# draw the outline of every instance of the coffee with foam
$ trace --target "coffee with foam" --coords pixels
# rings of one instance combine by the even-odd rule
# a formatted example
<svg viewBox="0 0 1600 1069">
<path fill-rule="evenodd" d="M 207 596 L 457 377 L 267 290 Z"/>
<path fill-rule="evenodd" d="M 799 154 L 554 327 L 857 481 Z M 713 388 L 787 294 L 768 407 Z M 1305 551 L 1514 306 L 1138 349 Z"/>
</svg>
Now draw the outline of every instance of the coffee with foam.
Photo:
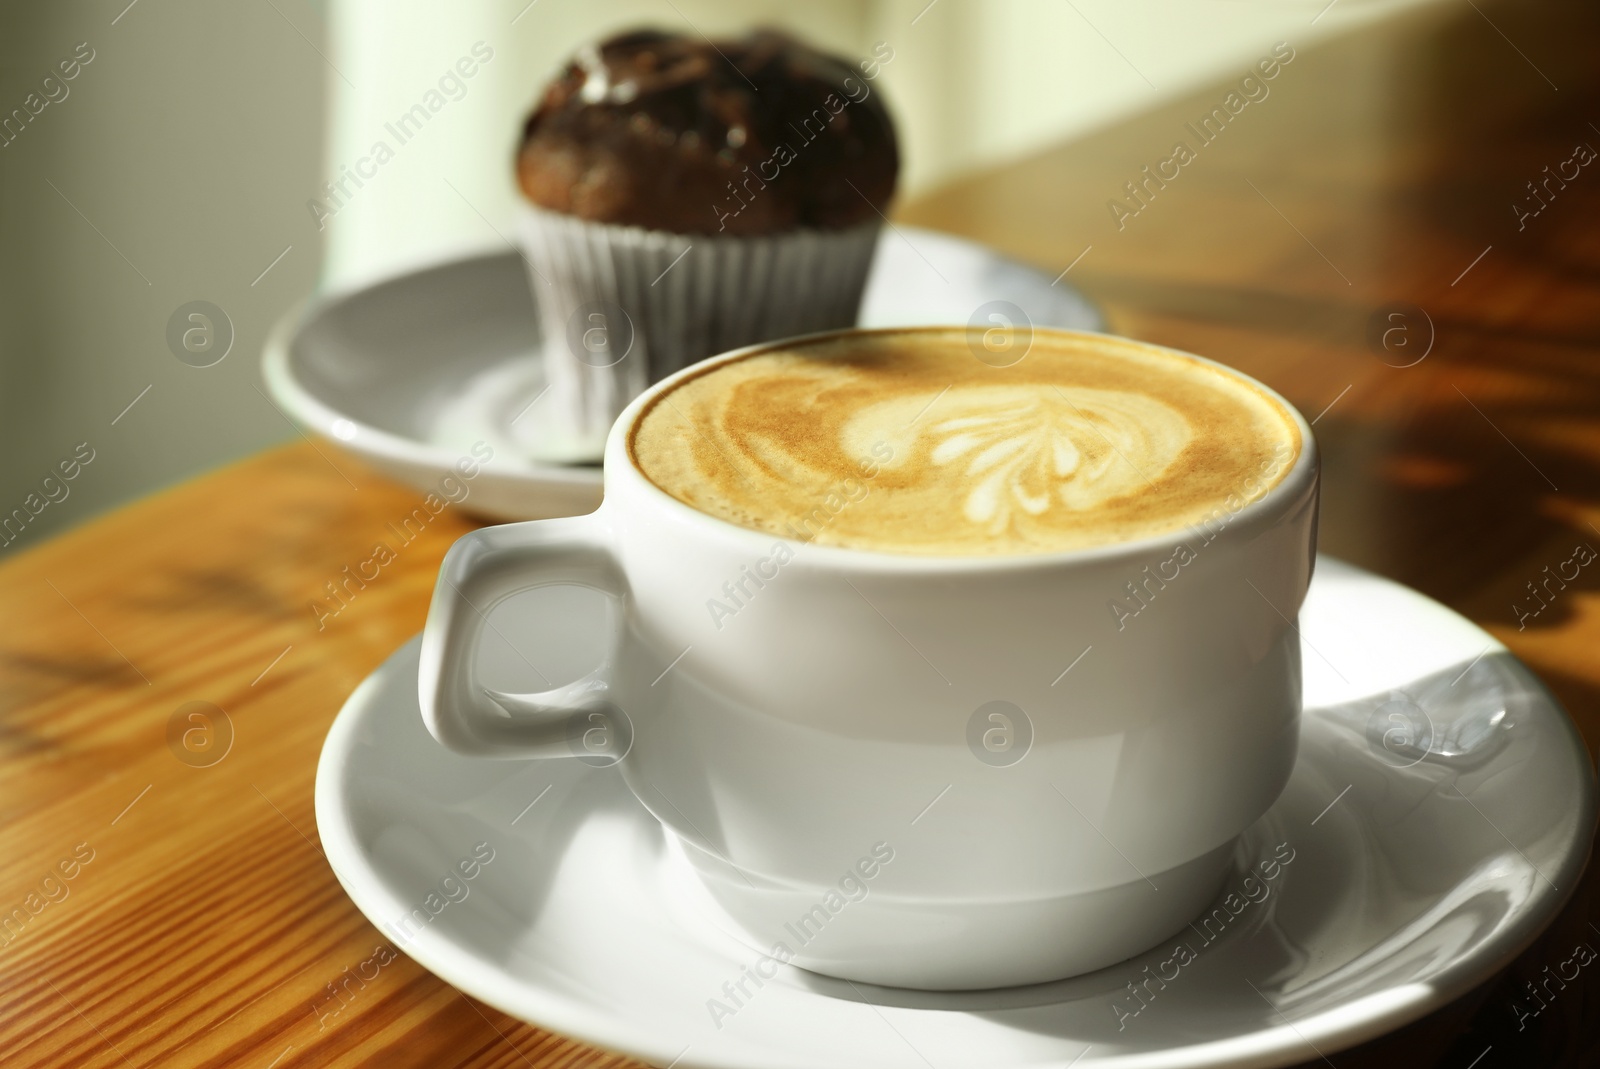
<svg viewBox="0 0 1600 1069">
<path fill-rule="evenodd" d="M 1026 554 L 1077 549 L 1159 536 L 1230 514 L 1269 491 L 1291 469 L 1302 448 L 1298 425 L 1282 404 L 1240 376 L 1183 354 L 1106 336 L 1037 331 L 1025 359 L 997 369 L 975 358 L 963 328 L 928 328 L 851 333 L 767 348 L 691 375 L 655 398 L 635 422 L 628 443 L 633 462 L 656 486 L 688 506 L 741 526 L 803 541 L 880 552 L 950 556 Z"/>
</svg>

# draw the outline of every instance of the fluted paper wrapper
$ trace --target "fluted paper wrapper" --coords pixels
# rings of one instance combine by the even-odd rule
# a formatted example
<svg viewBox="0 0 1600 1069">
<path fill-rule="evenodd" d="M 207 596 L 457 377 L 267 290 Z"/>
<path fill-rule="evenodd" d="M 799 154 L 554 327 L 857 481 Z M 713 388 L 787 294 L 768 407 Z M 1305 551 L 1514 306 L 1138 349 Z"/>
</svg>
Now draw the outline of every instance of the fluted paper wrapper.
<svg viewBox="0 0 1600 1069">
<path fill-rule="evenodd" d="M 760 341 L 855 325 L 879 230 L 877 223 L 836 231 L 805 230 L 760 237 L 685 235 L 591 222 L 522 204 L 518 224 L 543 335 L 542 356 L 549 391 L 537 410 L 538 437 L 528 447 L 540 459 L 569 462 L 599 460 L 608 430 L 622 409 L 650 384 L 700 359 Z"/>
</svg>

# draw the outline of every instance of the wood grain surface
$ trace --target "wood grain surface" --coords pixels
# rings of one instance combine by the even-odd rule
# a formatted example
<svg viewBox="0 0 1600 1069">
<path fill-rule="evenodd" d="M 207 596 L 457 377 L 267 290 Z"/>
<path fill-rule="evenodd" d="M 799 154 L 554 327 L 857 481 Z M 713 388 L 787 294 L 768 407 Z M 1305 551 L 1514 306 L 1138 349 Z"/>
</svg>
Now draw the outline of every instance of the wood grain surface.
<svg viewBox="0 0 1600 1069">
<path fill-rule="evenodd" d="M 899 218 L 976 237 L 1068 278 L 1104 304 L 1116 331 L 1216 357 L 1262 378 L 1314 417 L 1325 460 L 1323 549 L 1417 588 L 1479 621 L 1536 670 L 1566 704 L 1593 751 L 1600 734 L 1600 570 L 1587 570 L 1536 613 L 1526 586 L 1583 544 L 1600 543 L 1600 166 L 1571 164 L 1579 145 L 1600 145 L 1600 19 L 1592 4 L 1445 4 L 1294 55 L 1270 84 L 1167 182 L 1134 201 L 1124 187 L 1172 156 L 1173 144 L 1230 92 L 1224 83 L 1021 164 L 990 171 L 904 208 Z M 458 993 L 401 955 L 346 999 L 331 988 L 391 944 L 346 899 L 320 851 L 311 802 L 316 756 L 333 716 L 357 683 L 422 624 L 440 556 L 473 519 L 448 508 L 337 616 L 319 622 L 311 604 L 420 498 L 325 445 L 304 443 L 267 453 L 128 508 L 0 564 L 0 1066 L 13 1067 L 600 1066 L 631 1063 L 509 1018 Z M 1600 969 L 1586 970 L 1531 1020 L 1512 1011 L 1521 985 L 1599 937 L 1596 881 L 1590 874 L 1560 918 L 1507 972 L 1440 1012 L 1360 1049 L 1326 1053 L 1335 1066 L 1583 1066 L 1600 1064 Z M 225 758 L 204 768 L 178 757 L 169 735 L 194 728 L 195 701 L 222 709 L 232 729 Z M 115 426 L 92 442 L 113 449 Z"/>
</svg>

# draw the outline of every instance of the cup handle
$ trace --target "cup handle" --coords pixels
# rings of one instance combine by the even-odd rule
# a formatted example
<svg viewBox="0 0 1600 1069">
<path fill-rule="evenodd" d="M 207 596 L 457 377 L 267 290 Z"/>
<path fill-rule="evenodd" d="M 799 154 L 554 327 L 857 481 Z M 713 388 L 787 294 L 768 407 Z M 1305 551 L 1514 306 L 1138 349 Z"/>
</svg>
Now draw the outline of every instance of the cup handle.
<svg viewBox="0 0 1600 1069">
<path fill-rule="evenodd" d="M 544 585 L 575 583 L 621 599 L 627 585 L 600 523 L 590 517 L 532 521 L 484 528 L 461 537 L 448 551 L 442 563 L 421 643 L 418 685 L 423 720 L 434 737 L 451 750 L 468 755 L 507 758 L 541 758 L 585 756 L 571 741 L 594 738 L 595 717 L 609 718 L 617 709 L 607 701 L 616 640 L 597 669 L 572 683 L 546 691 L 515 695 L 486 689 L 476 678 L 475 653 L 489 611 L 504 599 L 522 591 Z"/>
</svg>

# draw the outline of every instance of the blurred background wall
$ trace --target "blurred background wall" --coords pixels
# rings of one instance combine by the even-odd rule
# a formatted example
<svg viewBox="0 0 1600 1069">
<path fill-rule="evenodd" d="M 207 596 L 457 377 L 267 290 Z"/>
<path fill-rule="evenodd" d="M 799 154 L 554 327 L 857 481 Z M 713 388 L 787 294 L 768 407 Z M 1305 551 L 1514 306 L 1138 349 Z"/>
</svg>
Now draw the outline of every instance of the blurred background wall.
<svg viewBox="0 0 1600 1069">
<path fill-rule="evenodd" d="M 95 457 L 2 553 L 13 553 L 102 510 L 296 434 L 259 387 L 258 356 L 270 323 L 315 288 L 346 288 L 427 260 L 502 244 L 514 200 L 509 161 L 521 118 L 541 85 L 576 45 L 619 28 L 648 24 L 717 36 L 761 24 L 788 28 L 841 53 L 864 56 L 880 41 L 894 50 L 878 82 L 899 122 L 906 165 L 902 197 L 1016 158 L 1212 81 L 1237 79 L 1278 40 L 1300 47 L 1428 0 L 1055 0 L 607 0 L 103 0 L 45 5 L 8 3 L 0 13 L 0 118 L 22 108 L 0 147 L 0 513 L 19 505 L 82 443 Z M 414 137 L 401 146 L 385 131 L 477 45 L 493 53 Z M 167 339 L 174 314 L 197 299 L 222 309 L 210 350 L 180 359 Z M 312 207 L 381 138 L 395 153 L 330 215 Z"/>
<path fill-rule="evenodd" d="M 160 0 L 33 3 L 0 3 L 0 118 L 12 118 L 0 151 L 0 515 L 24 504 L 81 442 L 94 458 L 1 554 L 14 554 L 99 511 L 295 433 L 260 393 L 257 359 L 268 324 L 316 283 L 322 255 L 320 235 L 304 221 L 306 191 L 320 179 L 326 89 L 323 15 L 300 0 Z M 198 298 L 223 308 L 235 328 L 232 349 L 221 362 L 203 369 L 179 362 L 164 339 L 173 310 Z M 68 81 L 59 66 L 76 52 L 91 56 Z M 12 114 L 42 101 L 47 102 L 21 126 Z M 262 278 L 260 273 L 290 245 L 292 249 Z"/>
</svg>

